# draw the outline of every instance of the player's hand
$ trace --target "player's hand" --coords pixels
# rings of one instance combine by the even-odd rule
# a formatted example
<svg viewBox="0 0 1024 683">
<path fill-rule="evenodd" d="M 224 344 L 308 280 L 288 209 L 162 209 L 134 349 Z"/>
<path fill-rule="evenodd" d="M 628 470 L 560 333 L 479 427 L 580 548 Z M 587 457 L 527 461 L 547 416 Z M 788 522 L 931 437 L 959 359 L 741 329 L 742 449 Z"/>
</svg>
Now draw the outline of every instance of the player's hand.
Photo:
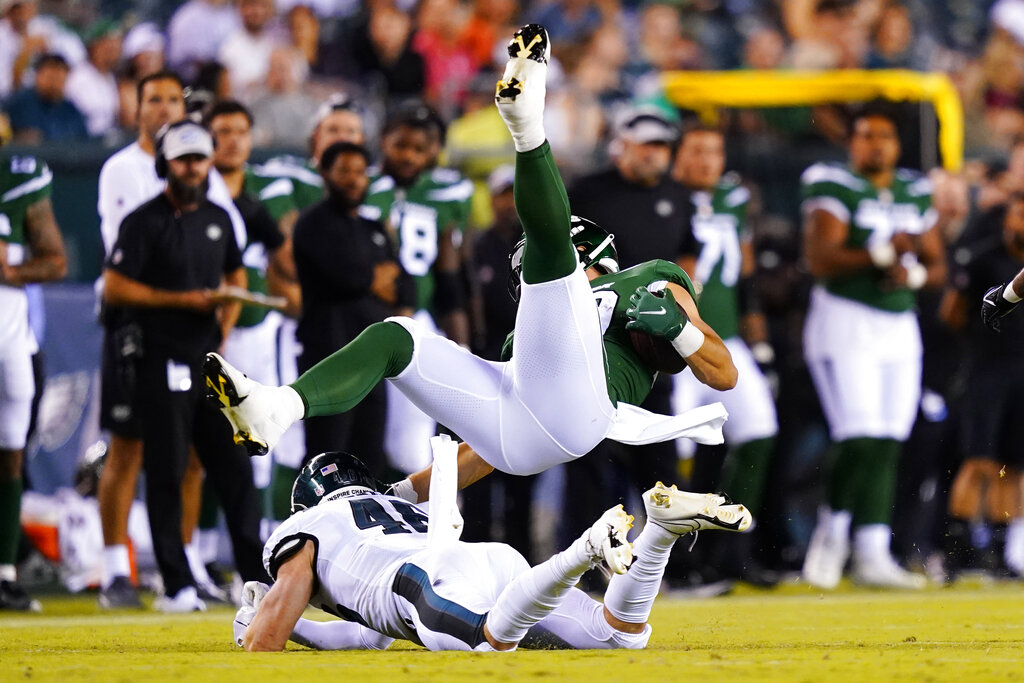
<svg viewBox="0 0 1024 683">
<path fill-rule="evenodd" d="M 667 289 L 654 293 L 647 290 L 646 286 L 639 286 L 630 299 L 630 305 L 625 312 L 629 320 L 625 326 L 627 330 L 634 330 L 671 340 L 676 338 L 689 321 L 687 315 L 676 302 L 671 291 Z"/>
<path fill-rule="evenodd" d="M 892 235 L 891 242 L 895 250 L 898 258 L 907 253 L 917 253 L 917 241 L 914 236 L 903 232 L 898 232 Z"/>
<path fill-rule="evenodd" d="M 1001 331 L 1001 320 L 1015 309 L 1019 302 L 1013 303 L 1007 301 L 1003 295 L 1007 284 L 1003 284 L 989 289 L 982 298 L 981 316 L 984 324 L 990 329 L 997 332 Z"/>
<path fill-rule="evenodd" d="M 249 606 L 256 610 L 260 602 L 269 591 L 270 587 L 266 584 L 258 581 L 247 581 L 244 585 L 242 590 L 241 601 L 243 607 Z"/>
<path fill-rule="evenodd" d="M 250 606 L 243 605 L 236 613 L 233 623 L 233 640 L 238 647 L 243 647 L 243 640 L 244 634 L 247 628 L 256 614 L 256 610 Z"/>
</svg>

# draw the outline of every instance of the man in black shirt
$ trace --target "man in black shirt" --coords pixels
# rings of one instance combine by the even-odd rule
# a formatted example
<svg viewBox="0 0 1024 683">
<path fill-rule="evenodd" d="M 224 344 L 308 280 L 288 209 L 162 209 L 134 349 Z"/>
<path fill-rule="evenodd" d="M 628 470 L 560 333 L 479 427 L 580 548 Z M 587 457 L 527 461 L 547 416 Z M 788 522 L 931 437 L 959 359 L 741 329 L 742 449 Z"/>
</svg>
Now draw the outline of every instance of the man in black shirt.
<svg viewBox="0 0 1024 683">
<path fill-rule="evenodd" d="M 181 537 L 181 484 L 192 443 L 225 506 L 238 570 L 245 580 L 262 577 L 259 507 L 248 458 L 242 448 L 225 446 L 231 443 L 227 427 L 203 400 L 201 367 L 205 352 L 217 349 L 238 316 L 238 305 L 225 305 L 217 292 L 223 282 L 245 287 L 245 274 L 229 214 L 205 198 L 213 141 L 206 129 L 186 119 L 167 128 L 157 142 L 157 173 L 168 176 L 166 190 L 125 217 L 105 270 L 104 302 L 125 308 L 127 319 L 137 327 L 142 350 L 135 362 L 144 445 L 143 465 L 146 476 L 146 497 L 155 555 L 164 581 L 166 597 L 158 606 L 165 611 L 191 611 L 204 609 L 187 562 Z"/>
<path fill-rule="evenodd" d="M 579 179 L 568 191 L 572 213 L 584 217 L 600 217 L 601 226 L 614 235 L 621 268 L 625 269 L 653 259 L 675 261 L 687 231 L 684 213 L 687 192 L 668 175 L 677 128 L 655 106 L 640 106 L 630 110 L 618 121 L 610 148 L 613 163 L 610 168 Z M 645 489 L 649 481 L 659 479 L 666 481 L 676 478 L 678 459 L 673 441 L 643 446 L 626 446 L 605 440 L 599 448 L 607 458 L 581 458 L 568 464 L 567 486 L 611 489 L 616 497 L 624 495 L 618 475 L 607 468 L 608 457 L 628 472 L 639 492 Z M 662 414 L 671 414 L 671 376 L 659 375 L 642 408 Z M 573 528 L 601 511 L 594 508 L 578 511 L 583 518 L 568 523 L 568 528 Z M 594 500 L 608 501 L 605 496 L 593 496 Z"/>
<path fill-rule="evenodd" d="M 359 208 L 365 198 L 369 182 L 367 171 L 369 156 L 365 149 L 352 143 L 338 142 L 328 147 L 321 157 L 321 171 L 328 196 L 299 216 L 294 233 L 294 257 L 302 294 L 302 310 L 296 335 L 303 348 L 298 370 L 304 372 L 352 340 L 368 326 L 395 314 L 401 308 L 411 314 L 415 294 L 412 282 L 398 264 L 392 245 L 382 223 L 359 216 Z M 378 384 L 355 409 L 338 415 L 309 419 L 305 424 L 306 454 L 335 450 L 360 453 L 376 476 L 381 476 L 384 463 L 383 442 L 386 396 L 383 384 Z"/>
<path fill-rule="evenodd" d="M 1024 193 L 1014 193 L 1005 206 L 1000 206 L 982 215 L 966 231 L 954 249 L 951 283 L 940 310 L 945 322 L 965 332 L 967 373 L 962 408 L 961 450 L 966 456 L 951 487 L 947 533 L 948 569 L 954 573 L 973 563 L 970 523 L 981 514 L 990 524 L 993 541 L 993 564 L 1018 577 L 1024 576 L 1024 509 L 1021 498 L 1024 463 L 1024 431 L 1017 416 L 1020 395 L 1024 392 L 1024 362 L 1019 351 L 1024 332 L 1024 315 L 1009 315 L 1024 292 L 1022 270 L 1024 263 Z M 975 313 L 978 300 L 983 300 L 980 320 Z M 1006 283 L 991 288 L 992 281 Z M 995 335 L 986 327 L 1003 332 Z"/>
</svg>

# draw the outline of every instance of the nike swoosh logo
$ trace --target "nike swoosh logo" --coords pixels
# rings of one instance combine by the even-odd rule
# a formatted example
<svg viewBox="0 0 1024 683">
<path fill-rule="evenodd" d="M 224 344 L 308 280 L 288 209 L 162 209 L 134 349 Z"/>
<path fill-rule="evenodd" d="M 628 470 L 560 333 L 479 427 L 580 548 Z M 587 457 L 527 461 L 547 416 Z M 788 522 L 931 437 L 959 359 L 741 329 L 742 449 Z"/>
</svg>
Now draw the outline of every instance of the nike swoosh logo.
<svg viewBox="0 0 1024 683">
<path fill-rule="evenodd" d="M 638 314 L 657 315 L 666 315 L 667 313 L 666 309 L 662 308 L 657 310 L 643 311 L 639 311 Z"/>
</svg>

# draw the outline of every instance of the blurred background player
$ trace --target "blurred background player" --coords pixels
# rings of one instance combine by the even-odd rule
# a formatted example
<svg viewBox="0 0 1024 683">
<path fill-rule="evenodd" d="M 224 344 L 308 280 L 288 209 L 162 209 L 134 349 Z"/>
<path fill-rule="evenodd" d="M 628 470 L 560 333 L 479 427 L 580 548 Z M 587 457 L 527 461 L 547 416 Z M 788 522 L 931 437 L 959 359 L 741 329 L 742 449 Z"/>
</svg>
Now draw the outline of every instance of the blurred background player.
<svg viewBox="0 0 1024 683">
<path fill-rule="evenodd" d="M 18 582 L 15 565 L 21 531 L 20 517 L 23 482 L 23 457 L 35 388 L 31 357 L 37 350 L 37 343 L 28 321 L 28 302 L 24 287 L 28 283 L 55 281 L 64 278 L 67 268 L 63 240 L 54 216 L 50 198 L 53 176 L 47 165 L 34 157 L 0 154 L 0 610 L 40 610 L 39 603 L 31 599 Z M 7 141 L 4 132 L 0 130 L 0 146 Z"/>
<path fill-rule="evenodd" d="M 688 199 L 683 209 L 688 223 L 676 262 L 702 287 L 698 304 L 701 315 L 722 337 L 738 369 L 737 386 L 726 392 L 717 392 L 698 382 L 691 374 L 681 373 L 675 376 L 674 407 L 677 413 L 714 401 L 722 401 L 731 416 L 723 429 L 729 451 L 722 463 L 721 454 L 709 452 L 720 447 L 698 447 L 691 486 L 722 490 L 747 506 L 757 518 L 760 512 L 778 425 L 772 393 L 760 366 L 772 363 L 774 356 L 753 278 L 756 262 L 747 216 L 750 193 L 734 174 L 724 175 L 726 161 L 724 135 L 718 130 L 694 126 L 684 131 L 673 167 L 673 177 L 686 188 Z M 740 578 L 763 586 L 776 580 L 754 560 L 754 534 L 745 534 L 727 539 L 717 538 L 720 545 L 706 563 L 729 578 Z"/>
<path fill-rule="evenodd" d="M 413 278 L 416 288 L 415 319 L 421 323 L 443 331 L 449 339 L 468 347 L 470 338 L 464 279 L 462 249 L 474 186 L 456 170 L 437 167 L 438 156 L 444 146 L 446 127 L 439 115 L 424 103 L 413 103 L 401 107 L 389 116 L 382 132 L 380 170 L 372 176 L 366 200 L 365 214 L 384 223 L 396 240 L 400 265 Z M 389 389 L 385 448 L 393 468 L 407 474 L 425 467 L 431 461 L 427 445 L 436 428 L 436 423 L 413 406 L 397 390 Z"/>
<path fill-rule="evenodd" d="M 853 526 L 853 579 L 862 584 L 883 587 L 922 588 L 926 578 L 903 570 L 890 554 L 891 520 L 896 473 L 901 445 L 911 433 L 920 400 L 922 351 L 917 319 L 914 310 L 917 289 L 941 287 L 946 277 L 945 253 L 931 201 L 932 185 L 925 176 L 897 167 L 901 146 L 896 119 L 882 107 L 866 107 L 852 118 L 848 165 L 817 163 L 803 173 L 804 257 L 816 281 L 804 329 L 804 353 L 834 441 L 835 459 L 828 476 L 828 491 L 802 567 L 805 581 L 826 590 L 837 586 L 850 551 L 849 533 Z"/>
</svg>

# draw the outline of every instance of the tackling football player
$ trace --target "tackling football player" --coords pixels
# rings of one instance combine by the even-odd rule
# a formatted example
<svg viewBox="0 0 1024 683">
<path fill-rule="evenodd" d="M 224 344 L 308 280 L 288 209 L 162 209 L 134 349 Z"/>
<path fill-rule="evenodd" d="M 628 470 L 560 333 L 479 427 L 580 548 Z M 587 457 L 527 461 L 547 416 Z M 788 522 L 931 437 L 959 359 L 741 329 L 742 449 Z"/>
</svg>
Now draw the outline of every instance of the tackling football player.
<svg viewBox="0 0 1024 683">
<path fill-rule="evenodd" d="M 246 584 L 234 624 L 235 643 L 251 651 L 281 651 L 288 640 L 317 649 L 384 649 L 399 638 L 436 650 L 507 651 L 518 645 L 592 649 L 645 648 L 653 629 L 646 623 L 672 548 L 679 536 L 700 530 L 744 531 L 752 522 L 748 510 L 717 495 L 686 493 L 659 483 L 643 495 L 648 521 L 633 545 L 625 538 L 633 520 L 619 505 L 607 511 L 567 549 L 533 568 L 514 548 L 498 543 L 430 542 L 427 516 L 404 500 L 383 493 L 359 459 L 346 453 L 332 452 L 316 456 L 301 470 L 292 492 L 293 515 L 266 541 L 263 563 L 275 581 L 271 588 L 253 581 Z M 574 587 L 585 570 L 604 563 L 613 573 L 603 605 Z M 344 620 L 317 622 L 300 618 L 308 604 Z"/>
</svg>

